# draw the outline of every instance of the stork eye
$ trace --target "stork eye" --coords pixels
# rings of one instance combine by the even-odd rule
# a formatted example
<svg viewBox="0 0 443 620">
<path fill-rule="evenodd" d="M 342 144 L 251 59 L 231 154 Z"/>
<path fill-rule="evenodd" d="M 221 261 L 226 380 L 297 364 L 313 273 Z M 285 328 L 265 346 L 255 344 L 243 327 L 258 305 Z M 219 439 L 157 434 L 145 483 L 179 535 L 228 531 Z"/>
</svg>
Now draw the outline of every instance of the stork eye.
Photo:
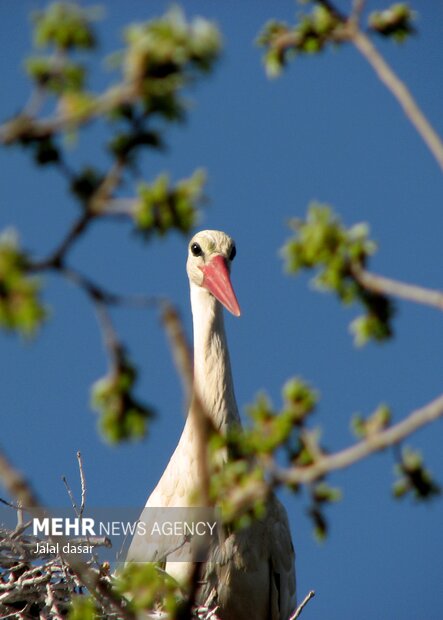
<svg viewBox="0 0 443 620">
<path fill-rule="evenodd" d="M 193 243 L 190 248 L 193 255 L 197 257 L 202 255 L 203 253 L 203 252 L 199 244 L 197 243 Z"/>
<path fill-rule="evenodd" d="M 235 258 L 236 254 L 236 246 L 233 246 L 230 252 L 229 256 L 229 260 L 231 261 Z"/>
</svg>

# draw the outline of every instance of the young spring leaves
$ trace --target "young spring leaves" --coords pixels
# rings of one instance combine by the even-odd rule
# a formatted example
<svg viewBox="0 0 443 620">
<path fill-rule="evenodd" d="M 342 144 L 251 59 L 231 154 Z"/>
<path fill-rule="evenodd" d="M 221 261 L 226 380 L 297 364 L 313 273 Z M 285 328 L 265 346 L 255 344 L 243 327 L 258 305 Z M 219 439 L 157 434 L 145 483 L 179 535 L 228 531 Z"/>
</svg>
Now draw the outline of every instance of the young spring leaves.
<svg viewBox="0 0 443 620">
<path fill-rule="evenodd" d="M 265 49 L 263 60 L 268 77 L 278 77 L 286 66 L 289 61 L 301 55 L 311 55 L 321 52 L 328 46 L 336 47 L 352 40 L 356 30 L 357 24 L 354 13 L 348 16 L 342 14 L 330 3 L 323 2 L 319 0 L 304 2 L 315 5 L 309 13 L 301 12 L 296 23 L 292 25 L 282 22 L 272 21 L 265 25 L 257 39 L 257 44 Z M 368 31 L 402 42 L 410 35 L 416 33 L 413 24 L 414 14 L 405 3 L 397 3 L 382 11 L 373 12 L 367 20 Z"/>
<path fill-rule="evenodd" d="M 48 314 L 40 300 L 40 281 L 27 273 L 28 257 L 19 247 L 18 238 L 14 230 L 6 230 L 0 236 L 0 327 L 9 331 L 15 331 L 25 336 L 33 336 Z"/>
<path fill-rule="evenodd" d="M 357 345 L 362 345 L 372 339 L 380 342 L 392 337 L 392 320 L 394 309 L 392 302 L 385 296 L 368 290 L 359 283 L 358 276 L 360 271 L 365 268 L 368 259 L 375 251 L 376 246 L 368 237 L 369 231 L 366 224 L 357 224 L 347 230 L 328 205 L 311 203 L 305 220 L 293 220 L 291 224 L 295 234 L 282 249 L 287 271 L 292 274 L 296 274 L 303 270 L 318 270 L 313 282 L 317 289 L 334 292 L 343 304 L 349 305 L 358 301 L 363 307 L 366 313 L 354 320 L 350 327 Z"/>
<path fill-rule="evenodd" d="M 100 415 L 100 429 L 105 438 L 111 443 L 116 443 L 124 440 L 135 439 L 140 439 L 145 436 L 147 423 L 154 415 L 152 409 L 141 402 L 134 396 L 133 392 L 137 376 L 137 372 L 124 350 L 118 352 L 116 361 L 108 375 L 98 380 L 92 387 L 91 405 Z"/>
</svg>

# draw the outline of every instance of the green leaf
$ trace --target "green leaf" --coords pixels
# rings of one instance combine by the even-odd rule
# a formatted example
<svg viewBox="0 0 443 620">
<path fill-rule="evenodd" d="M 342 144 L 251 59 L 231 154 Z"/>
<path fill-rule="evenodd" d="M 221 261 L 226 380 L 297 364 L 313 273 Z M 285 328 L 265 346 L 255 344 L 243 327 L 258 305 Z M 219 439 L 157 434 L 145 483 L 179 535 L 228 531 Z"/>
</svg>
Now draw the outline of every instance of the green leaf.
<svg viewBox="0 0 443 620">
<path fill-rule="evenodd" d="M 18 237 L 14 230 L 5 230 L 0 236 L 0 327 L 8 331 L 15 331 L 27 337 L 34 335 L 47 316 L 47 312 L 40 300 L 40 281 L 35 277 L 29 276 L 27 272 L 28 258 L 19 248 Z"/>
<path fill-rule="evenodd" d="M 172 617 L 177 609 L 178 604 L 183 598 L 183 593 L 175 580 L 169 575 L 155 564 L 146 562 L 148 563 L 128 563 L 124 566 L 123 570 L 118 573 L 115 582 L 116 591 L 121 595 L 130 597 L 129 608 L 134 612 L 138 612 L 146 610 L 152 611 L 155 608 L 160 608 Z"/>
<path fill-rule="evenodd" d="M 328 7 L 321 5 L 316 5 L 310 14 L 302 14 L 296 24 L 292 26 L 282 22 L 274 21 L 268 22 L 258 36 L 256 41 L 258 45 L 266 49 L 263 59 L 268 77 L 277 77 L 290 60 L 301 54 L 314 54 L 323 50 L 326 46 L 331 44 L 338 45 L 344 41 L 343 31 L 344 25 Z"/>
<path fill-rule="evenodd" d="M 62 50 L 79 49 L 93 49 L 96 45 L 96 38 L 92 27 L 92 23 L 98 16 L 97 8 L 83 8 L 72 2 L 56 2 L 51 4 L 44 11 L 35 11 L 33 15 L 34 27 L 34 34 L 35 42 L 38 47 L 44 47 L 53 46 Z"/>
<path fill-rule="evenodd" d="M 44 88 L 53 93 L 59 95 L 66 91 L 72 91 L 77 92 L 83 90 L 85 83 L 85 69 L 82 65 L 66 60 L 60 61 L 52 57 L 39 56 L 41 57 L 32 57 L 26 60 L 25 67 L 27 73 L 36 83 L 40 87 Z"/>
<path fill-rule="evenodd" d="M 282 252 L 288 273 L 296 274 L 302 270 L 316 269 L 317 273 L 313 281 L 317 289 L 334 292 L 343 304 L 347 305 L 358 302 L 364 306 L 365 314 L 353 321 L 350 328 L 354 335 L 356 345 L 362 345 L 371 340 L 382 342 L 392 336 L 392 321 L 395 309 L 393 304 L 386 296 L 366 290 L 358 281 L 357 274 L 364 269 L 369 258 L 376 250 L 376 244 L 368 238 L 370 228 L 365 224 L 361 223 L 346 229 L 342 223 L 329 206 L 313 202 L 309 207 L 306 220 L 293 220 L 291 224 L 295 234 L 285 245 Z"/>
<path fill-rule="evenodd" d="M 164 174 L 158 176 L 152 184 L 141 183 L 138 188 L 139 199 L 134 214 L 134 220 L 138 230 L 146 237 L 156 234 L 162 236 L 173 229 L 188 234 L 196 222 L 198 206 L 203 202 L 203 188 L 205 180 L 204 171 L 198 170 L 190 177 L 177 182 L 175 186 L 171 186 L 168 175 Z"/>
<path fill-rule="evenodd" d="M 218 29 L 210 22 L 200 17 L 187 21 L 181 9 L 175 6 L 162 17 L 130 26 L 125 32 L 126 48 L 121 56 L 121 61 L 125 82 L 137 85 L 145 115 L 158 114 L 170 120 L 180 120 L 184 117 L 185 107 L 178 94 L 201 75 L 209 72 L 220 54 L 221 46 L 221 39 Z"/>
<path fill-rule="evenodd" d="M 307 383 L 300 378 L 297 377 L 287 381 L 283 388 L 283 395 L 287 409 L 288 407 L 292 418 L 295 423 L 299 423 L 304 420 L 306 416 L 313 412 L 318 401 L 318 393 L 310 387 Z"/>
<path fill-rule="evenodd" d="M 136 370 L 129 360 L 125 352 L 121 350 L 118 366 L 111 371 L 108 375 L 96 381 L 92 388 L 91 395 L 91 407 L 100 414 L 100 428 L 105 439 L 111 443 L 117 443 L 122 441 L 142 439 L 146 435 L 148 422 L 154 415 L 153 410 L 138 400 L 133 393 L 137 376 Z"/>
<path fill-rule="evenodd" d="M 373 12 L 369 17 L 369 27 L 381 35 L 387 38 L 392 38 L 398 42 L 402 42 L 411 35 L 415 33 L 415 29 L 413 25 L 413 21 L 415 16 L 407 4 L 397 3 L 382 11 Z"/>
<path fill-rule="evenodd" d="M 434 481 L 430 472 L 425 466 L 421 454 L 417 451 L 415 451 L 408 447 L 405 447 L 402 452 L 400 461 L 396 466 L 395 470 L 399 477 L 393 486 L 393 493 L 396 498 L 402 498 L 411 493 L 416 501 L 428 501 L 441 494 L 441 487 Z"/>
<path fill-rule="evenodd" d="M 95 620 L 99 618 L 98 611 L 93 599 L 89 596 L 84 596 L 78 595 L 73 597 L 72 602 L 72 606 L 69 613 L 69 620 Z"/>
<path fill-rule="evenodd" d="M 373 435 L 383 430 L 389 426 L 392 416 L 390 408 L 384 404 L 380 404 L 377 408 L 366 420 L 359 413 L 353 417 L 351 424 L 354 431 L 357 436 L 363 438 Z"/>
</svg>

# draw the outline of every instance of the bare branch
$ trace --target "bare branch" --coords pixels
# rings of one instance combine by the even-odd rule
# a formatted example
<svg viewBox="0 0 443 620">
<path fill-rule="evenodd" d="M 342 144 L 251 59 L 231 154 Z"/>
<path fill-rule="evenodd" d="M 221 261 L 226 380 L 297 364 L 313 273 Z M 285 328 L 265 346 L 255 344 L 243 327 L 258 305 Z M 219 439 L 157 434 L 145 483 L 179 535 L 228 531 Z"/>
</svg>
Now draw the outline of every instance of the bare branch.
<svg viewBox="0 0 443 620">
<path fill-rule="evenodd" d="M 301 614 L 303 610 L 307 604 L 315 595 L 315 591 L 312 590 L 308 592 L 308 593 L 303 600 L 299 606 L 298 606 L 293 615 L 290 616 L 289 620 L 295 620 L 300 617 Z"/>
<path fill-rule="evenodd" d="M 107 201 L 106 208 L 102 211 L 101 215 L 105 217 L 127 217 L 133 219 L 138 200 L 135 198 L 115 198 Z"/>
<path fill-rule="evenodd" d="M 19 510 L 20 508 L 19 506 L 14 504 L 7 501 L 2 498 L 0 498 L 0 503 L 1 503 L 16 510 Z"/>
<path fill-rule="evenodd" d="M 421 110 L 410 91 L 399 78 L 373 44 L 369 38 L 359 27 L 358 22 L 364 4 L 363 0 L 355 0 L 352 13 L 349 17 L 344 14 L 330 0 L 317 0 L 319 4 L 329 11 L 340 23 L 344 28 L 330 37 L 342 42 L 347 41 L 352 42 L 374 70 L 378 77 L 392 94 L 403 109 L 406 115 L 435 158 L 439 166 L 443 171 L 443 142 Z M 285 32 L 275 40 L 274 45 L 282 51 L 297 45 L 298 34 L 294 32 Z"/>
<path fill-rule="evenodd" d="M 354 26 L 358 26 L 360 19 L 365 7 L 366 1 L 367 0 L 355 0 L 353 1 L 352 12 L 350 18 L 351 21 L 353 22 Z"/>
<path fill-rule="evenodd" d="M 362 269 L 358 270 L 354 269 L 353 274 L 357 281 L 365 288 L 373 292 L 401 298 L 418 303 L 435 307 L 443 311 L 443 291 L 429 289 L 419 286 L 401 282 L 372 273 Z"/>
<path fill-rule="evenodd" d="M 322 456 L 311 465 L 304 467 L 295 467 L 284 469 L 277 466 L 272 467 L 272 476 L 276 482 L 290 485 L 307 484 L 316 480 L 333 471 L 345 468 L 375 453 L 399 443 L 421 428 L 443 417 L 443 394 L 423 407 L 412 412 L 406 418 L 395 425 L 383 430 L 369 435 L 363 440 L 356 444 L 338 452 Z"/>
<path fill-rule="evenodd" d="M 65 485 L 68 494 L 71 501 L 72 506 L 77 516 L 79 516 L 79 512 L 71 489 L 69 485 L 65 476 L 62 476 L 62 480 Z"/>
<path fill-rule="evenodd" d="M 380 53 L 379 53 L 366 34 L 356 28 L 352 33 L 350 39 L 356 47 L 373 68 L 379 78 L 393 95 L 401 106 L 409 119 L 434 156 L 441 169 L 443 170 L 443 143 L 438 135 L 417 104 L 412 95 L 406 86 L 397 76 Z"/>
<path fill-rule="evenodd" d="M 121 158 L 115 161 L 102 181 L 89 200 L 89 210 L 95 215 L 101 215 L 106 208 L 109 201 L 112 197 L 113 193 L 117 189 L 121 182 L 126 161 Z"/>
<path fill-rule="evenodd" d="M 58 269 L 62 267 L 69 251 L 75 243 L 83 235 L 90 224 L 98 217 L 103 214 L 106 209 L 107 204 L 111 199 L 113 191 L 120 185 L 124 164 L 123 160 L 117 160 L 111 167 L 101 183 L 89 200 L 88 207 L 74 222 L 56 249 L 46 258 L 42 260 L 31 264 L 30 268 L 36 271 L 40 271 L 48 269 Z"/>
<path fill-rule="evenodd" d="M 77 450 L 77 458 L 79 467 L 79 471 L 81 487 L 81 495 L 80 518 L 83 514 L 85 506 L 86 494 L 86 482 L 84 474 L 81 452 Z"/>
<path fill-rule="evenodd" d="M 48 609 L 53 615 L 56 620 L 64 620 L 64 616 L 59 609 L 57 605 L 52 587 L 50 583 L 46 584 L 47 599 L 47 603 Z"/>
<path fill-rule="evenodd" d="M 111 88 L 102 95 L 96 98 L 86 110 L 70 112 L 63 112 L 55 116 L 39 120 L 25 114 L 19 115 L 0 127 L 0 143 L 10 144 L 23 137 L 39 139 L 50 137 L 56 133 L 85 125 L 120 106 L 135 102 L 138 96 L 138 91 L 135 85 L 127 83 L 117 87 Z"/>
</svg>

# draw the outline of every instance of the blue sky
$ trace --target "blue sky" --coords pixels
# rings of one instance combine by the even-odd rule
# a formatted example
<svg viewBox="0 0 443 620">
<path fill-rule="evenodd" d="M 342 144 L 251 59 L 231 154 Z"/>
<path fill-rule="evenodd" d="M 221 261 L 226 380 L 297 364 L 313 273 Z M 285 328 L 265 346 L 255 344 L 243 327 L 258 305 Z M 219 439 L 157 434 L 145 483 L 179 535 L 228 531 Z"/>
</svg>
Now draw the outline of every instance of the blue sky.
<svg viewBox="0 0 443 620">
<path fill-rule="evenodd" d="M 193 89 L 189 122 L 168 132 L 169 151 L 143 158 L 142 169 L 147 181 L 166 169 L 178 180 L 200 167 L 207 169 L 210 203 L 202 214 L 201 228 L 223 229 L 236 239 L 238 252 L 232 278 L 243 313 L 241 318 L 226 317 L 238 405 L 242 410 L 264 389 L 278 406 L 281 386 L 290 376 L 301 375 L 322 393 L 315 421 L 323 430 L 324 445 L 335 451 L 354 442 L 348 423 L 353 412 L 370 413 L 381 401 L 391 404 L 396 420 L 442 393 L 442 317 L 434 310 L 399 302 L 395 341 L 356 350 L 347 328 L 356 311 L 342 308 L 334 298 L 312 291 L 307 277 L 292 278 L 284 274 L 278 250 L 288 236 L 288 218 L 303 216 L 311 199 L 332 203 L 347 224 L 368 221 L 380 250 L 370 264 L 374 271 L 429 287 L 442 288 L 443 175 L 396 103 L 354 49 L 347 48 L 296 61 L 278 81 L 267 80 L 253 39 L 268 18 L 292 20 L 297 7 L 291 0 L 272 3 L 259 0 L 238 3 L 195 0 L 184 4 L 188 15 L 201 14 L 216 21 L 224 36 L 224 54 L 213 75 Z M 0 444 L 20 470 L 26 473 L 43 501 L 55 507 L 70 503 L 60 477 L 65 474 L 78 492 L 76 450 L 82 450 L 90 505 L 142 506 L 164 468 L 178 440 L 183 424 L 183 399 L 167 345 L 155 312 L 117 310 L 112 315 L 142 374 L 137 393 L 159 411 L 147 442 L 113 448 L 102 442 L 96 430 L 96 418 L 89 408 L 89 385 L 106 372 L 106 361 L 92 308 L 81 292 L 53 276 L 45 278 L 45 297 L 53 316 L 33 343 L 23 343 L 13 336 L 0 335 Z M 314 588 L 317 593 L 302 618 L 372 618 L 435 619 L 443 617 L 443 572 L 442 501 L 416 506 L 409 499 L 396 503 L 390 496 L 394 458 L 388 451 L 331 477 L 331 482 L 344 490 L 343 502 L 329 509 L 330 537 L 320 546 L 313 539 L 304 498 L 281 494 L 289 513 L 296 550 L 299 597 Z M 105 223 L 92 229 L 71 255 L 72 264 L 119 291 L 166 295 L 179 306 L 189 333 L 191 325 L 185 264 L 187 239 L 175 236 L 146 245 L 134 238 L 126 224 Z M 0 228 L 17 227 L 24 246 L 38 257 L 53 248 L 76 215 L 76 206 L 56 172 L 36 170 L 23 151 L 0 150 Z M 378 40 L 376 44 L 411 90 L 438 132 L 443 135 L 442 101 L 443 97 L 443 6 L 439 3 L 416 3 L 418 35 L 401 47 Z M 31 48 L 28 12 L 42 2 L 4 0 L 0 5 L 1 120 L 18 111 L 30 92 L 21 61 Z M 106 1 L 106 20 L 99 28 L 102 57 L 121 46 L 122 25 L 162 13 L 167 2 Z M 443 483 L 442 421 L 410 438 L 409 444 L 423 450 L 429 467 Z M 107 164 L 102 148 L 103 130 L 97 126 L 82 134 L 67 156 L 72 163 Z M 104 85 L 112 79 L 102 64 L 94 62 L 95 85 Z"/>
</svg>

